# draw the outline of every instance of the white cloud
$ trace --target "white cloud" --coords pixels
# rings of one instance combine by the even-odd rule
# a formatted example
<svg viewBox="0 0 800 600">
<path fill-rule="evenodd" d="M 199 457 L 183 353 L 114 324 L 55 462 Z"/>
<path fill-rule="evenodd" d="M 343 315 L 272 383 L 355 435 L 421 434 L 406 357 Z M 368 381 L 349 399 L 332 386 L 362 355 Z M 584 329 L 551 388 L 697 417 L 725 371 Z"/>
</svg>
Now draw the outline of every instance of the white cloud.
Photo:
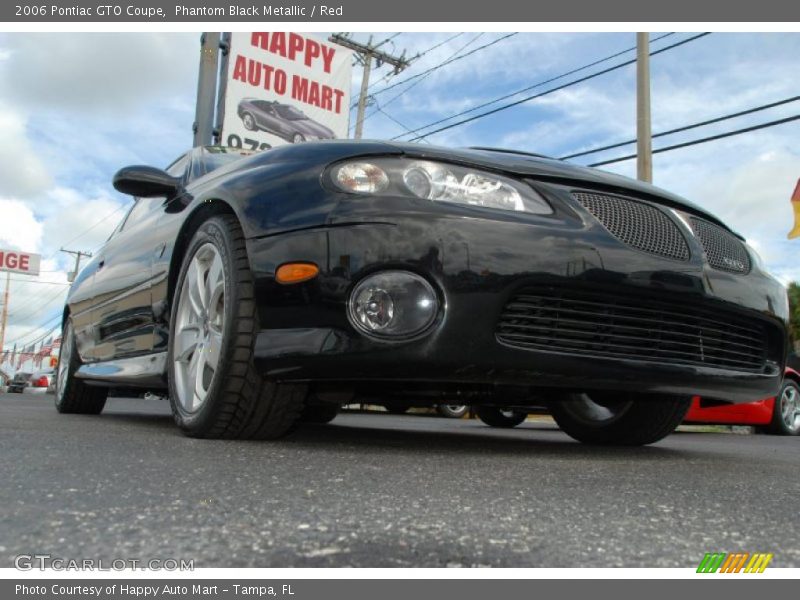
<svg viewBox="0 0 800 600">
<path fill-rule="evenodd" d="M 0 244 L 4 247 L 34 253 L 39 252 L 42 235 L 42 224 L 36 220 L 32 210 L 24 203 L 17 200 L 0 197 Z"/>
<path fill-rule="evenodd" d="M 125 111 L 142 109 L 143 103 L 150 104 L 170 95 L 192 88 L 197 80 L 199 34 L 139 34 L 84 33 L 80 34 L 39 34 L 5 35 L 4 51 L 10 54 L 10 60 L 0 61 L 0 86 L 6 99 L 32 113 L 41 108 L 67 111 L 114 114 L 124 118 Z"/>
<path fill-rule="evenodd" d="M 51 181 L 49 174 L 28 141 L 25 122 L 21 116 L 0 104 L 0 172 L 0 194 L 8 196 L 30 197 L 47 189 Z"/>
</svg>

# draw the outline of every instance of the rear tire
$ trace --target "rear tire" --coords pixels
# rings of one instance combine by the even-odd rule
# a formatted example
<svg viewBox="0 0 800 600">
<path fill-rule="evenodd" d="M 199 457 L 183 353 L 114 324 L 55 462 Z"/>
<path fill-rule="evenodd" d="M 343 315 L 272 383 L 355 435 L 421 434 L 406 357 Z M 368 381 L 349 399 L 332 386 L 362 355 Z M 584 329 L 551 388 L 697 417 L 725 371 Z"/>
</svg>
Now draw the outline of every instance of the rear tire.
<svg viewBox="0 0 800 600">
<path fill-rule="evenodd" d="M 78 354 L 71 320 L 67 318 L 62 335 L 62 343 L 56 373 L 55 407 L 60 414 L 89 414 L 96 415 L 101 413 L 105 405 L 108 394 L 108 388 L 88 385 L 83 381 L 74 376 L 81 365 L 80 358 Z"/>
<path fill-rule="evenodd" d="M 438 404 L 435 408 L 439 415 L 446 418 L 462 418 L 469 410 L 469 406 L 465 405 L 454 405 Z"/>
<path fill-rule="evenodd" d="M 785 379 L 780 391 L 774 400 L 773 419 L 771 423 L 767 428 L 768 433 L 776 435 L 795 436 L 800 435 L 800 387 L 797 382 L 791 379 Z"/>
<path fill-rule="evenodd" d="M 551 414 L 561 429 L 576 440 L 589 444 L 635 446 L 650 444 L 659 441 L 674 431 L 681 422 L 691 403 L 691 396 L 661 395 L 640 395 L 633 393 L 610 393 L 579 394 L 573 393 L 565 394 L 549 403 Z"/>
<path fill-rule="evenodd" d="M 502 408 L 491 406 L 477 406 L 475 410 L 477 417 L 484 423 L 489 426 L 499 428 L 512 428 L 518 426 L 526 420 L 528 415 L 524 412 L 509 410 L 503 410 Z"/>
<path fill-rule="evenodd" d="M 247 256 L 244 235 L 238 222 L 232 215 L 219 215 L 211 218 L 199 227 L 188 246 L 181 269 L 172 306 L 168 358 L 170 403 L 175 421 L 188 436 L 201 438 L 250 439 L 273 439 L 288 434 L 297 425 L 308 391 L 307 385 L 277 383 L 261 376 L 253 361 L 255 341 L 259 330 L 253 279 Z"/>
</svg>

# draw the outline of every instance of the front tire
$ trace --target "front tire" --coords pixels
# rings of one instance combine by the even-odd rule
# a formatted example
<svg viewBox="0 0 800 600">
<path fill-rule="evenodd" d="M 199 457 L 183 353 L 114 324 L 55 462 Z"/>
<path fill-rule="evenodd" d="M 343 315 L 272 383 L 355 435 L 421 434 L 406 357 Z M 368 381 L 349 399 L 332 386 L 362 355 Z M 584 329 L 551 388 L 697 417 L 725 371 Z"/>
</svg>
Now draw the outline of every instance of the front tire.
<svg viewBox="0 0 800 600">
<path fill-rule="evenodd" d="M 800 435 L 800 387 L 797 382 L 791 379 L 785 379 L 780 391 L 774 402 L 773 417 L 772 422 L 767 429 L 769 433 L 777 435 L 795 436 Z"/>
<path fill-rule="evenodd" d="M 304 141 L 305 141 L 305 137 L 301 134 L 299 133 L 295 133 L 292 139 L 292 143 L 300 143 Z"/>
<path fill-rule="evenodd" d="M 276 383 L 261 376 L 253 362 L 255 340 L 259 329 L 258 325 L 253 276 L 250 270 L 243 233 L 236 219 L 228 214 L 211 218 L 200 226 L 189 244 L 182 265 L 172 308 L 168 356 L 170 403 L 176 424 L 189 436 L 203 438 L 248 439 L 274 439 L 289 433 L 296 425 L 303 409 L 308 387 L 304 385 Z"/>
<path fill-rule="evenodd" d="M 633 393 L 569 393 L 551 401 L 549 405 L 552 416 L 561 429 L 576 440 L 589 444 L 635 446 L 650 444 L 659 441 L 674 431 L 681 422 L 689 408 L 691 401 L 691 396 L 659 395 L 638 396 Z"/>
<path fill-rule="evenodd" d="M 519 411 L 507 410 L 498 407 L 488 406 L 478 406 L 475 410 L 477 417 L 484 423 L 489 426 L 497 428 L 512 428 L 517 426 L 524 422 L 527 418 L 527 413 Z"/>
<path fill-rule="evenodd" d="M 58 412 L 64 414 L 100 414 L 105 406 L 108 394 L 108 389 L 104 387 L 90 386 L 74 376 L 81 364 L 77 349 L 73 327 L 70 319 L 67 319 L 62 334 L 62 343 L 56 373 L 55 406 Z"/>
<path fill-rule="evenodd" d="M 243 113 L 242 118 L 243 124 L 245 128 L 250 131 L 256 131 L 257 129 L 256 121 L 251 113 Z"/>
</svg>

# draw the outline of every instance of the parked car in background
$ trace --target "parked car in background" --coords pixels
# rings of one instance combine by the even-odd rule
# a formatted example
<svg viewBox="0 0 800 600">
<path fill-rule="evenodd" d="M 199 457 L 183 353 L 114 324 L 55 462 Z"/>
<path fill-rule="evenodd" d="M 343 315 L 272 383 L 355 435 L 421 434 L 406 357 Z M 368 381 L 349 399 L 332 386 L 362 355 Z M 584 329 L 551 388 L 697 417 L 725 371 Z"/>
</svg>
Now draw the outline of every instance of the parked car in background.
<svg viewBox="0 0 800 600">
<path fill-rule="evenodd" d="M 54 381 L 55 373 L 55 369 L 46 369 L 33 373 L 31 376 L 31 387 L 36 388 L 42 388 L 47 389 Z"/>
<path fill-rule="evenodd" d="M 237 111 L 245 128 L 251 131 L 262 130 L 282 138 L 288 142 L 295 143 L 306 141 L 336 139 L 335 134 L 331 129 L 311 119 L 300 110 L 292 105 L 282 104 L 276 101 L 269 101 L 250 98 L 245 98 L 239 103 Z"/>
<path fill-rule="evenodd" d="M 10 381 L 7 388 L 8 393 L 23 393 L 24 389 L 31 386 L 31 381 L 32 373 L 28 372 L 17 372 Z"/>
<path fill-rule="evenodd" d="M 782 386 L 777 396 L 750 403 L 734 405 L 705 400 L 700 397 L 695 397 L 683 423 L 700 424 L 720 424 L 756 426 L 766 433 L 795 436 L 800 435 L 800 372 L 787 368 Z"/>
</svg>

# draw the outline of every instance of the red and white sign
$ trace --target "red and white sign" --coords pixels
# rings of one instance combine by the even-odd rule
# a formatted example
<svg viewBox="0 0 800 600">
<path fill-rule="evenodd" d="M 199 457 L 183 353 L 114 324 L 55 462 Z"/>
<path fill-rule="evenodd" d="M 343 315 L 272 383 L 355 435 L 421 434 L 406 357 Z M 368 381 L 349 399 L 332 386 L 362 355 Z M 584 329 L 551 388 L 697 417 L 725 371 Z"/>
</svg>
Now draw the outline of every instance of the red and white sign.
<svg viewBox="0 0 800 600">
<path fill-rule="evenodd" d="M 348 136 L 352 57 L 352 51 L 336 44 L 316 38 L 312 35 L 289 32 L 232 32 L 231 36 L 224 96 L 224 110 L 221 139 L 223 145 L 252 150 L 257 150 L 290 143 L 341 138 Z"/>
<path fill-rule="evenodd" d="M 40 268 L 41 256 L 37 254 L 22 252 L 16 250 L 0 249 L 0 271 L 4 271 L 38 276 Z"/>
</svg>

